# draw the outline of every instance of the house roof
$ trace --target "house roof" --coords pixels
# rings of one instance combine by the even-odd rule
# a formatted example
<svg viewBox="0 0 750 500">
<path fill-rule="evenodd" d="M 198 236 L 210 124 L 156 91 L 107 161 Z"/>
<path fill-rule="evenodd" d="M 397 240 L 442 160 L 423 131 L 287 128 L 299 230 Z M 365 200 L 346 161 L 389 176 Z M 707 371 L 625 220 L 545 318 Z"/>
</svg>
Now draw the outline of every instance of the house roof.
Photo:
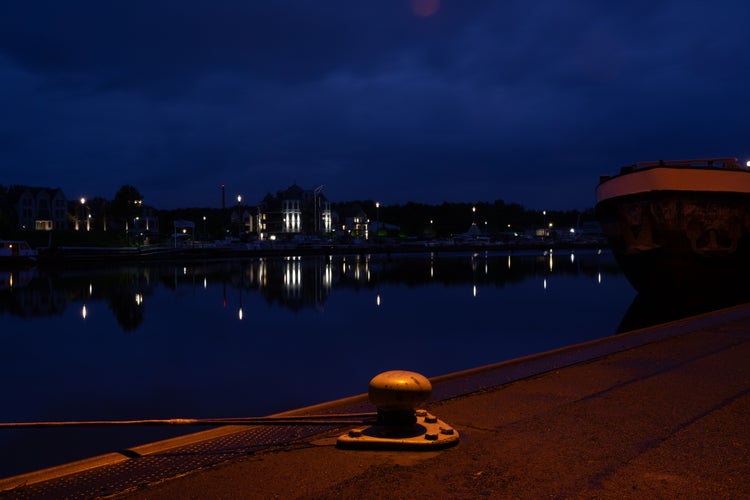
<svg viewBox="0 0 750 500">
<path fill-rule="evenodd" d="M 59 194 L 64 198 L 66 197 L 60 188 L 38 187 L 19 185 L 13 185 L 8 188 L 8 199 L 15 203 L 27 192 L 35 197 L 40 193 L 44 192 L 45 193 L 52 198 Z"/>
</svg>

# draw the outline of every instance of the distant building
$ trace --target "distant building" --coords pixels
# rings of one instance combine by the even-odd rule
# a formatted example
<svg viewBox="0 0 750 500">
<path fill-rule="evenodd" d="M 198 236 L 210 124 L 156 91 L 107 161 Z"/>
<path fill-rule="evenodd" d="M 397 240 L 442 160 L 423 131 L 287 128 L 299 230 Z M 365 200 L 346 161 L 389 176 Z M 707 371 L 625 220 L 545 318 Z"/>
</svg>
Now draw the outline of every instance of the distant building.
<svg viewBox="0 0 750 500">
<path fill-rule="evenodd" d="M 349 217 L 344 217 L 344 223 L 342 227 L 343 230 L 348 232 L 354 236 L 362 237 L 366 239 L 369 237 L 368 228 L 369 220 L 364 212 L 360 212 Z"/>
<path fill-rule="evenodd" d="M 340 225 L 339 230 L 354 238 L 369 239 L 370 235 L 369 230 L 370 221 L 366 213 L 359 204 L 353 204 L 341 208 L 342 212 L 340 215 Z"/>
<path fill-rule="evenodd" d="M 140 207 L 140 214 L 135 216 L 132 221 L 126 221 L 127 232 L 133 237 L 137 238 L 141 243 L 148 244 L 153 238 L 157 238 L 160 232 L 159 219 L 154 209 L 144 205 L 139 200 L 138 207 Z"/>
<path fill-rule="evenodd" d="M 8 205 L 15 211 L 15 216 L 18 230 L 33 230 L 46 231 L 68 229 L 68 201 L 60 188 L 51 188 L 20 186 L 12 186 L 8 189 L 7 196 Z"/>
<path fill-rule="evenodd" d="M 330 233 L 333 229 L 332 223 L 333 217 L 330 203 L 322 192 L 322 186 L 316 189 L 306 190 L 294 184 L 285 190 L 277 192 L 275 196 L 268 194 L 257 208 L 257 222 L 255 229 L 260 239 L 276 238 L 287 239 L 299 235 L 322 235 Z"/>
</svg>

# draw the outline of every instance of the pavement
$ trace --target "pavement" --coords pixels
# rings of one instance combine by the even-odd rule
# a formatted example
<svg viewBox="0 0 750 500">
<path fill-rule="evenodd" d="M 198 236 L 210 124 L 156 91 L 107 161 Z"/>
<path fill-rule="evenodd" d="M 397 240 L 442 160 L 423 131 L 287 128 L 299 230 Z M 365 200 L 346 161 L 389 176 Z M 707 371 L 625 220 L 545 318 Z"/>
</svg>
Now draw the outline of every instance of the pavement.
<svg viewBox="0 0 750 500">
<path fill-rule="evenodd" d="M 0 481 L 0 498 L 132 498 L 136 499 L 211 498 L 313 499 L 324 498 L 712 498 L 750 498 L 750 304 L 490 366 L 431 379 L 433 394 L 425 409 L 459 432 L 459 444 L 439 451 L 344 450 L 336 447 L 336 440 L 347 428 L 307 427 L 293 430 L 225 427 L 91 461 Z M 297 411 L 311 413 L 374 410 L 363 395 Z M 191 463 L 179 468 L 180 460 Z"/>
</svg>

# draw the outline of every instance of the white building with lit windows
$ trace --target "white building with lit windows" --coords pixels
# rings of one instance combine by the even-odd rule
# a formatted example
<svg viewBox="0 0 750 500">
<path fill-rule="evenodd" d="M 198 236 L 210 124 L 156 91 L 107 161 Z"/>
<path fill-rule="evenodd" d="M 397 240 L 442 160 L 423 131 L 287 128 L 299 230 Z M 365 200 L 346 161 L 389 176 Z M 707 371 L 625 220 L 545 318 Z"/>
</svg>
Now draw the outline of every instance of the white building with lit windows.
<svg viewBox="0 0 750 500">
<path fill-rule="evenodd" d="M 44 188 L 21 186 L 12 186 L 8 191 L 8 199 L 15 212 L 17 219 L 17 226 L 19 230 L 31 230 L 48 231 L 68 228 L 68 201 L 60 188 Z"/>
<path fill-rule="evenodd" d="M 259 239 L 290 239 L 298 235 L 323 236 L 333 232 L 332 223 L 333 219 L 330 203 L 322 192 L 322 187 L 306 190 L 294 184 L 285 190 L 277 192 L 275 197 L 268 193 L 259 206 L 257 217 L 258 221 L 257 230 Z"/>
</svg>

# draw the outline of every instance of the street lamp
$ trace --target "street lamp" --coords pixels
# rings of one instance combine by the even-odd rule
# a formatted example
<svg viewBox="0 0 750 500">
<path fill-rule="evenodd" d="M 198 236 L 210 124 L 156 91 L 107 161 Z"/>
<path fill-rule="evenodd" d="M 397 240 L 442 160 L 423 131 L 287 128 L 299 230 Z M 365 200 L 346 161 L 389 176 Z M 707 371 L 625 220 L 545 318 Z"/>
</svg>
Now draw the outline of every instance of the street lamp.
<svg viewBox="0 0 750 500">
<path fill-rule="evenodd" d="M 314 216 L 315 220 L 314 222 L 313 229 L 316 235 L 320 234 L 320 218 L 319 201 L 319 196 L 323 189 L 324 189 L 325 185 L 320 185 L 314 189 Z"/>
<path fill-rule="evenodd" d="M 238 225 L 238 238 L 242 237 L 241 236 L 242 217 L 241 212 L 240 204 L 242 200 L 242 198 L 241 194 L 237 194 L 237 203 Z"/>
<path fill-rule="evenodd" d="M 202 217 L 203 221 L 203 229 L 204 227 L 203 235 L 203 239 L 205 240 L 207 239 L 206 222 L 207 219 L 205 215 Z"/>
<path fill-rule="evenodd" d="M 378 238 L 379 234 L 380 223 L 379 220 L 379 210 L 380 204 L 377 200 L 375 204 L 376 208 L 376 239 Z"/>
<path fill-rule="evenodd" d="M 80 219 L 82 222 L 84 218 L 85 219 L 87 220 L 87 231 L 90 231 L 90 218 L 86 218 L 86 201 L 85 197 L 81 197 L 80 199 L 81 209 L 81 215 Z M 78 226 L 76 229 L 79 230 Z M 77 222 L 77 227 L 78 225 L 78 220 Z"/>
</svg>

